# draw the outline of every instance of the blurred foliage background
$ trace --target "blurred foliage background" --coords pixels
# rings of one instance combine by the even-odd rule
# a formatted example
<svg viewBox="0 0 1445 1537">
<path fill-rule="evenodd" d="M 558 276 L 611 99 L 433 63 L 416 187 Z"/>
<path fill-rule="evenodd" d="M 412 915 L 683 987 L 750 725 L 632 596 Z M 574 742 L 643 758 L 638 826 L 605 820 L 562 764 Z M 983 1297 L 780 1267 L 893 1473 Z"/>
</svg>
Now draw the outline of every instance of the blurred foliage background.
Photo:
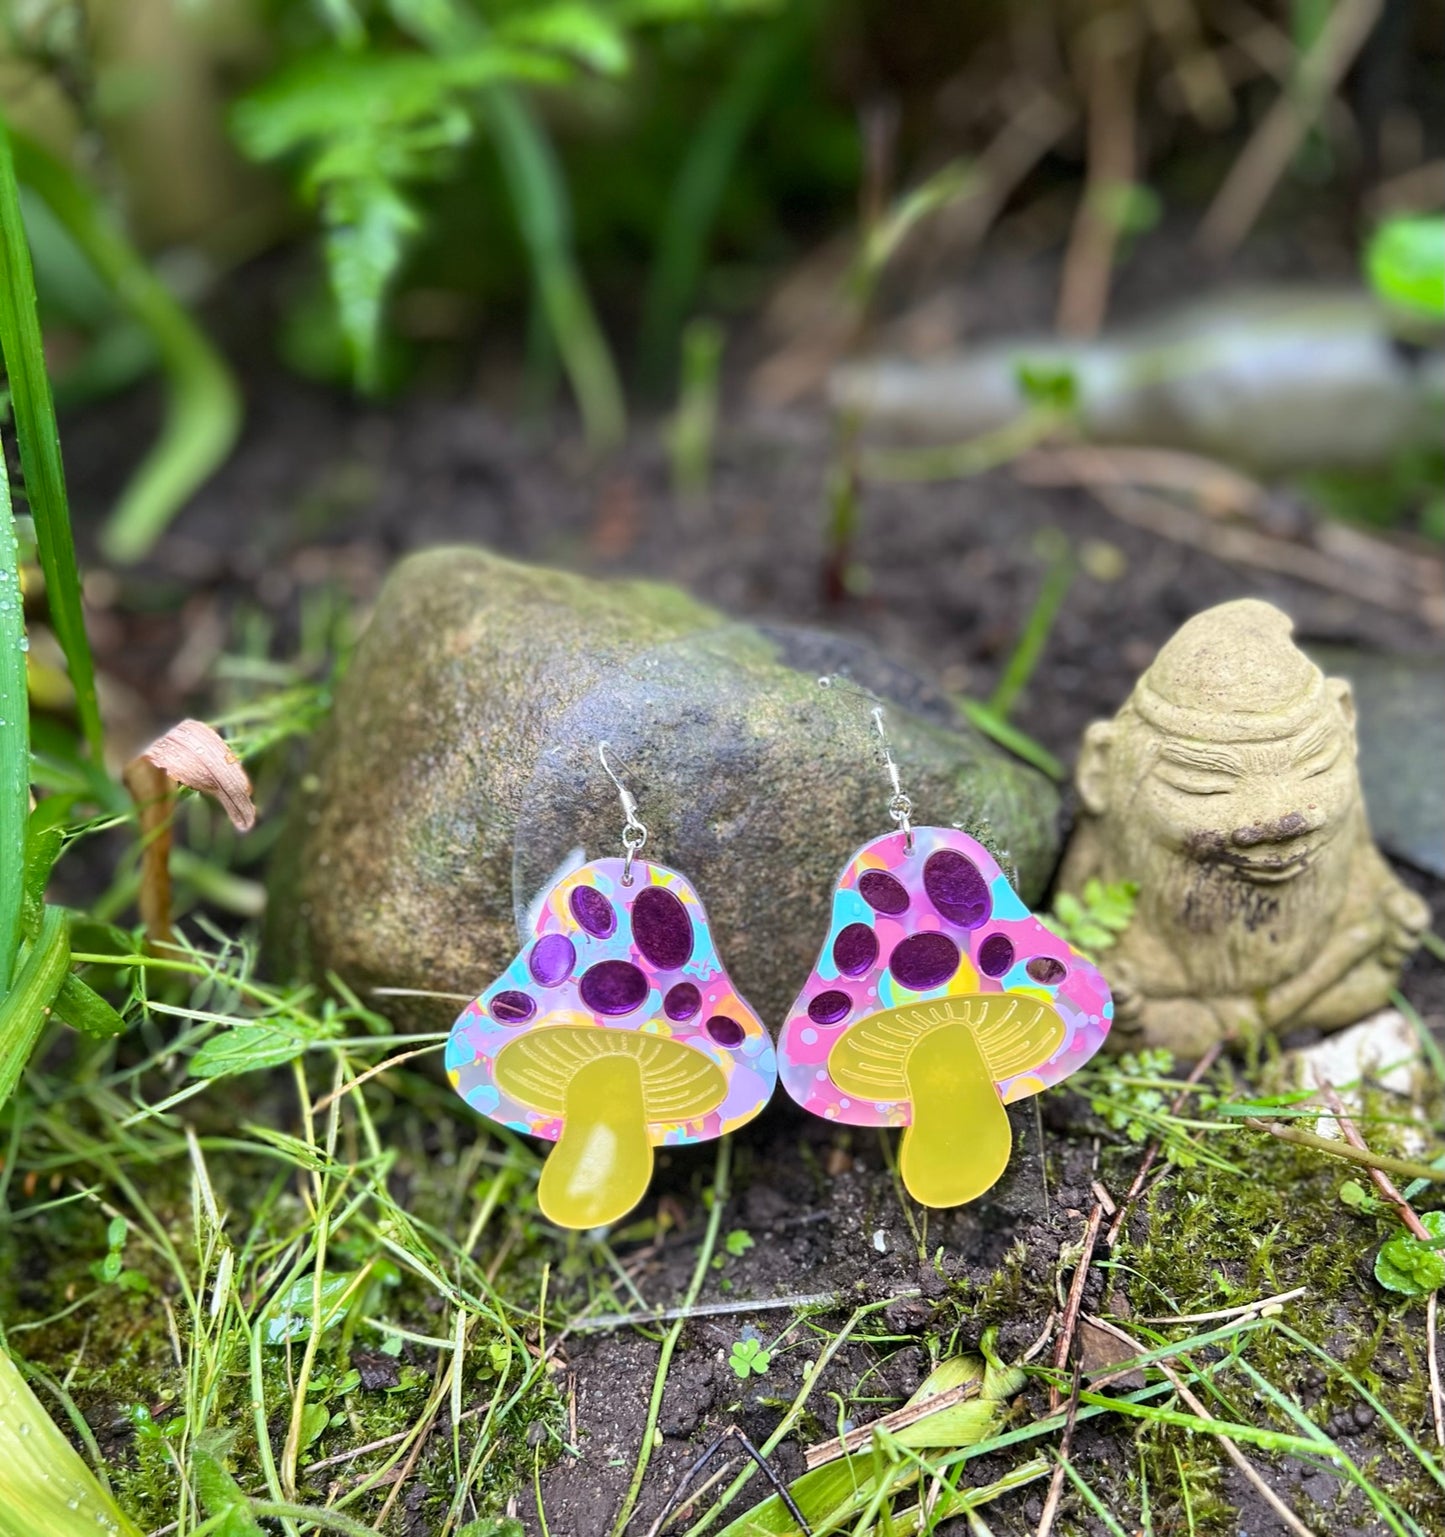
<svg viewBox="0 0 1445 1537">
<path fill-rule="evenodd" d="M 1180 209 L 1199 216 L 1202 246 L 1221 257 L 1238 245 L 1282 184 L 1335 197 L 1366 234 L 1391 214 L 1439 212 L 1445 188 L 1428 79 L 1445 59 L 1445 7 L 1406 0 L 1162 0 L 900 5 L 867 0 L 8 0 L 0 8 L 0 97 L 14 133 L 53 365 L 63 404 L 117 389 L 159 362 L 172 381 L 171 455 L 121 510 L 108 553 L 131 559 L 235 438 L 239 410 L 222 370 L 183 315 L 276 247 L 308 240 L 312 258 L 287 270 L 273 347 L 289 368 L 373 393 L 468 381 L 489 355 L 506 357 L 517 402 L 537 409 L 567 389 L 596 448 L 620 441 L 630 400 L 667 399 L 678 378 L 689 319 L 755 315 L 802 256 L 845 234 L 864 255 L 840 324 L 853 338 L 880 270 L 926 224 L 934 266 L 956 267 L 1004 212 L 1031 212 L 1037 225 L 1075 204 L 1060 328 L 1088 334 L 1105 318 L 1109 272 L 1136 237 Z"/>
</svg>

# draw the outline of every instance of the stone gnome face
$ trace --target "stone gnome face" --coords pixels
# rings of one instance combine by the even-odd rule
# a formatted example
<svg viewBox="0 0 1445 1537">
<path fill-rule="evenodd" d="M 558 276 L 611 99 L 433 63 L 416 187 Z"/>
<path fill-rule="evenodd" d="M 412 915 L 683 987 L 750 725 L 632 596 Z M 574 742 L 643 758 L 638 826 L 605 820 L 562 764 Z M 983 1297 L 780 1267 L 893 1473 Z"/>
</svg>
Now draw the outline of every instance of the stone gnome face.
<svg viewBox="0 0 1445 1537">
<path fill-rule="evenodd" d="M 1092 874 L 1139 883 L 1139 910 L 1113 965 L 1142 997 L 1230 998 L 1245 1012 L 1256 1006 L 1262 1025 L 1309 1015 L 1309 1005 L 1271 1012 L 1267 995 L 1316 968 L 1328 942 L 1367 893 L 1373 908 L 1405 905 L 1422 922 L 1417 899 L 1400 887 L 1370 843 L 1357 771 L 1353 702 L 1347 682 L 1326 678 L 1293 642 L 1288 617 L 1263 601 L 1245 600 L 1213 608 L 1188 622 L 1162 649 L 1114 721 L 1094 723 L 1086 733 L 1076 777 L 1084 814 L 1060 881 L 1069 890 Z M 1383 923 L 1371 927 L 1378 940 L 1365 956 L 1393 954 Z"/>
</svg>

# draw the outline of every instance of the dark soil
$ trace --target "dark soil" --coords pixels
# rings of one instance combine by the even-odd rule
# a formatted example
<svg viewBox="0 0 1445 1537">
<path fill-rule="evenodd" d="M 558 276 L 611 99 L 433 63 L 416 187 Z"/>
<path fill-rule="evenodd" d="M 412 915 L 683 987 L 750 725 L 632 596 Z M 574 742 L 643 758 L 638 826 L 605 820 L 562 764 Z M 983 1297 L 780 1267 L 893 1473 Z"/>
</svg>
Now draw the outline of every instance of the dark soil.
<svg viewBox="0 0 1445 1537">
<path fill-rule="evenodd" d="M 1028 488 L 1005 469 L 963 483 L 866 489 L 855 549 L 860 595 L 838 604 L 825 600 L 827 486 L 832 432 L 819 405 L 763 414 L 740 402 L 728 412 L 706 505 L 684 510 L 672 498 L 658 433 L 646 429 L 616 462 L 596 470 L 571 439 L 528 433 L 472 399 L 412 399 L 396 407 L 363 406 L 288 379 L 261 362 L 242 450 L 187 511 L 144 569 L 92 583 L 103 669 L 138 699 L 136 734 L 206 704 L 213 659 L 243 614 L 258 610 L 275 621 L 277 654 L 287 654 L 306 597 L 329 583 L 364 608 L 397 555 L 436 542 L 469 541 L 595 573 L 645 574 L 678 582 L 732 615 L 860 633 L 949 691 L 986 697 L 1016 642 L 1046 569 L 1037 536 L 1058 529 L 1116 577 L 1080 573 L 1014 720 L 1067 762 L 1087 721 L 1114 711 L 1153 652 L 1188 615 L 1225 598 L 1258 594 L 1293 613 L 1302 636 L 1393 650 L 1438 652 L 1442 639 L 1409 612 L 1385 610 L 1281 575 L 1237 566 L 1119 521 L 1081 491 Z M 1077 1096 L 1057 1092 L 1043 1106 L 1044 1193 L 1032 1110 L 1019 1118 L 1020 1164 L 990 1202 L 930 1218 L 915 1237 L 876 1136 L 811 1122 L 784 1100 L 735 1139 L 733 1193 L 723 1229 L 746 1228 L 755 1246 L 708 1276 L 702 1304 L 832 1291 L 839 1308 L 792 1332 L 766 1377 L 739 1382 L 726 1359 L 748 1325 L 768 1341 L 792 1320 L 787 1310 L 704 1317 L 687 1326 L 664 1393 L 659 1444 L 631 1531 L 643 1533 L 700 1449 L 730 1423 L 763 1442 L 826 1340 L 859 1302 L 896 1298 L 842 1349 L 775 1464 L 785 1478 L 802 1471 L 801 1445 L 834 1433 L 837 1406 L 867 1374 L 862 1420 L 906 1398 L 928 1369 L 930 1336 L 972 1348 L 983 1326 L 998 1325 L 1003 1355 L 1019 1355 L 1046 1327 L 1062 1247 L 1079 1242 L 1096 1176 L 1121 1195 L 1143 1151 L 1105 1135 Z M 632 1472 L 658 1352 L 653 1340 L 628 1330 L 576 1335 L 565 1348 L 580 1458 L 562 1452 L 542 1474 L 541 1492 L 552 1537 L 595 1537 L 609 1528 Z M 664 1156 L 649 1202 L 674 1201 L 683 1229 L 656 1249 L 623 1251 L 649 1304 L 675 1304 L 695 1263 L 713 1149 Z M 66 449 L 76 501 L 94 516 L 148 435 L 153 403 L 138 397 L 67 425 Z M 1137 1463 L 1131 1426 L 1108 1418 L 1081 1428 L 1075 1455 L 1103 1488 L 1119 1485 Z M 995 323 L 1029 324 L 1046 313 L 1052 275 L 997 269 Z M 1242 1532 L 1271 1533 L 1278 1522 L 1232 1470 L 1212 1486 Z M 1445 967 L 1417 959 L 1404 989 L 1437 1028 L 1445 1023 Z M 1044 1494 L 1041 1484 L 988 1513 L 999 1534 L 1032 1530 Z M 1280 1488 L 1333 1501 L 1334 1482 L 1286 1463 L 1268 1469 Z M 1361 1283 L 1336 1302 L 1356 1329 L 1372 1330 L 1379 1300 Z M 1362 1463 L 1390 1444 L 1378 1427 L 1351 1426 L 1348 1447 Z M 1320 1531 L 1374 1530 L 1356 1505 L 1344 1504 Z M 1166 1193 L 1131 1225 L 1140 1245 L 1172 1198 Z M 1064 1509 L 1075 1531 L 1099 1530 L 1070 1496 Z M 539 1531 L 531 1491 L 519 1492 L 518 1515 Z M 1405 871 L 1431 898 L 1445 920 L 1441 886 Z M 1021 1419 L 1045 1402 L 1037 1385 L 1026 1392 Z"/>
</svg>

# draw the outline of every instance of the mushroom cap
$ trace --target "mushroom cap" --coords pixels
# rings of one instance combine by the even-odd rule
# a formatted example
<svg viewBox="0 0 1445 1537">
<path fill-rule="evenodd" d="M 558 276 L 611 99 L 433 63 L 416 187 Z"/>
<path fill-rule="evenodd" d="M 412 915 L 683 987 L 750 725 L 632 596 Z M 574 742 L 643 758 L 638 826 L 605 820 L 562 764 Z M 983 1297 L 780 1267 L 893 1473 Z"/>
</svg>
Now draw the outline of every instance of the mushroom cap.
<svg viewBox="0 0 1445 1537">
<path fill-rule="evenodd" d="M 1107 984 L 1099 970 L 1033 916 L 981 843 L 955 828 L 917 827 L 911 855 L 901 830 L 873 839 L 852 855 L 835 888 L 830 927 L 816 965 L 790 1011 L 778 1041 L 779 1073 L 790 1096 L 815 1115 L 859 1125 L 909 1125 L 912 1118 L 902 1079 L 902 1058 L 923 1031 L 943 1022 L 927 1008 L 943 1006 L 974 1023 L 1004 1103 L 1024 1098 L 1062 1080 L 1094 1056 L 1108 1033 L 1114 1009 Z M 1042 1062 L 1002 1050 L 1005 1034 L 1023 1028 L 1028 1003 L 1046 1006 L 1024 1033 L 1042 1049 L 1054 1044 Z M 898 1056 L 896 1075 L 885 1087 L 882 1062 L 891 1041 Z M 996 1014 L 999 997 L 1018 998 L 1021 1006 L 1006 1017 Z"/>
<path fill-rule="evenodd" d="M 594 860 L 562 877 L 538 904 L 530 937 L 504 972 L 457 1018 L 446 1048 L 448 1079 L 473 1109 L 512 1129 L 555 1141 L 562 1133 L 565 1083 L 580 1064 L 617 1050 L 635 1056 L 642 1068 L 649 1138 L 654 1146 L 709 1140 L 743 1125 L 761 1111 L 775 1087 L 777 1068 L 773 1042 L 758 1016 L 735 989 L 719 958 L 702 902 L 686 878 L 660 864 L 635 859 L 630 886 L 622 885 L 623 859 Z"/>
</svg>

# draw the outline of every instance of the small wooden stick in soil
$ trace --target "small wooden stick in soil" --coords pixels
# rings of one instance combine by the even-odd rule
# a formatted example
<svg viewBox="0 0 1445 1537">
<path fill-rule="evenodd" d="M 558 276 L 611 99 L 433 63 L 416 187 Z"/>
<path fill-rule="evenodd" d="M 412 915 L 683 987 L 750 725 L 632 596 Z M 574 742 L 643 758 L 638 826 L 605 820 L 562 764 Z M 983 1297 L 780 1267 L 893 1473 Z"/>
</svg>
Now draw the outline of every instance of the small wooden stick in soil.
<svg viewBox="0 0 1445 1537">
<path fill-rule="evenodd" d="M 1065 256 L 1057 318 L 1058 329 L 1065 334 L 1087 338 L 1098 333 L 1105 317 L 1118 240 L 1123 228 L 1117 201 L 1136 180 L 1135 93 L 1139 52 L 1136 20 L 1129 6 L 1100 6 L 1081 30 L 1077 47 L 1087 80 L 1087 173 Z"/>
<path fill-rule="evenodd" d="M 1071 1452 L 1071 1445 L 1077 1417 L 1082 1380 L 1082 1366 L 1076 1362 L 1074 1370 L 1065 1423 L 1055 1467 L 1035 1537 L 1050 1537 L 1061 1499 L 1066 1469 Z"/>
<path fill-rule="evenodd" d="M 1066 1368 L 1083 1300 L 1083 1294 L 1098 1237 L 1103 1215 L 1103 1204 L 1096 1201 L 1090 1213 L 1084 1235 L 1081 1252 L 1070 1288 L 1055 1349 L 1053 1365 L 1061 1372 Z M 1058 1410 L 1061 1400 L 1056 1382 L 1050 1389 L 1050 1413 Z"/>
<path fill-rule="evenodd" d="M 1113 1249 L 1132 1205 L 1142 1191 L 1150 1171 L 1162 1150 L 1162 1144 L 1156 1140 L 1148 1148 L 1133 1182 L 1118 1206 L 1106 1238 L 1106 1248 Z M 1198 1060 L 1188 1076 L 1183 1087 L 1170 1105 L 1169 1113 L 1176 1116 L 1189 1095 L 1215 1064 L 1223 1049 L 1223 1042 L 1216 1042 Z"/>
<path fill-rule="evenodd" d="M 761 1470 L 777 1494 L 803 1537 L 812 1537 L 811 1528 L 784 1483 L 766 1458 L 736 1425 L 728 1425 L 686 1471 L 664 1508 L 648 1531 L 647 1537 L 657 1537 L 673 1514 L 681 1505 L 688 1489 L 696 1475 L 715 1458 L 726 1442 L 734 1440 Z"/>
<path fill-rule="evenodd" d="M 1426 1316 L 1428 1368 L 1434 1426 L 1438 1445 L 1445 1450 L 1445 1395 L 1442 1391 L 1442 1385 L 1438 1349 L 1438 1290 L 1429 1293 Z"/>
<path fill-rule="evenodd" d="M 1230 1437 L 1219 1435 L 1217 1440 L 1230 1459 L 1295 1537 L 1317 1537 L 1278 1495 Z M 1152 1363 L 1170 1382 L 1179 1397 L 1191 1411 L 1202 1419 L 1210 1418 L 1208 1409 L 1190 1389 L 1173 1367 L 1160 1358 Z M 1087 1323 L 1111 1335 L 1139 1356 L 1149 1354 L 1145 1347 L 1117 1326 L 1099 1317 L 1088 1317 Z M 1187 1356 L 1181 1354 L 1181 1360 L 1193 1370 L 1192 1364 Z"/>
<path fill-rule="evenodd" d="M 1061 1374 L 1066 1369 L 1089 1271 L 1103 1216 L 1110 1202 L 1107 1190 L 1096 1180 L 1096 1199 L 1088 1220 L 1081 1253 L 1062 1318 L 1053 1364 Z M 1127 1193 L 1112 1214 L 1113 1218 L 1105 1243 L 1105 1249 L 1112 1249 L 1123 1226 L 1131 1206 L 1143 1189 L 1149 1172 L 1161 1149 L 1158 1141 L 1151 1144 Z M 1223 1048 L 1223 1042 L 1217 1042 L 1201 1057 L 1171 1104 L 1170 1113 L 1177 1114 L 1189 1094 L 1214 1064 Z M 1056 1382 L 1050 1389 L 1050 1413 L 1058 1410 L 1061 1399 Z"/>
<path fill-rule="evenodd" d="M 1432 1235 L 1382 1168 L 1371 1166 L 1369 1173 L 1382 1198 L 1394 1208 L 1401 1221 L 1414 1237 L 1428 1244 L 1434 1241 Z M 1368 1153 L 1370 1149 L 1355 1126 L 1339 1094 L 1327 1079 L 1317 1075 L 1319 1095 L 1329 1107 L 1346 1141 L 1358 1151 Z"/>
</svg>

